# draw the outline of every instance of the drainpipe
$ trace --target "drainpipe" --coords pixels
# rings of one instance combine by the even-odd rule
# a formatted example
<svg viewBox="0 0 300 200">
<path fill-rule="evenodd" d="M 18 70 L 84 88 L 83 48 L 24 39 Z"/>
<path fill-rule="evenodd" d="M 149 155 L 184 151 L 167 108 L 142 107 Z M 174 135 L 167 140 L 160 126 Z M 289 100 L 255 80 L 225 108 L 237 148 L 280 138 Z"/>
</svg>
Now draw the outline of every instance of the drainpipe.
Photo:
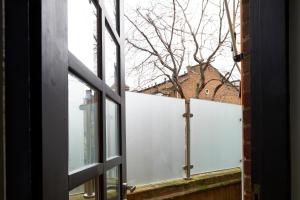
<svg viewBox="0 0 300 200">
<path fill-rule="evenodd" d="M 185 101 L 185 112 L 183 115 L 183 116 L 185 119 L 185 165 L 183 168 L 185 172 L 186 176 L 185 179 L 189 180 L 191 176 L 191 170 L 193 167 L 193 165 L 191 165 L 190 156 L 190 150 L 191 152 L 190 143 L 190 118 L 194 115 L 190 113 L 190 101 L 191 100 L 187 99 Z"/>
</svg>

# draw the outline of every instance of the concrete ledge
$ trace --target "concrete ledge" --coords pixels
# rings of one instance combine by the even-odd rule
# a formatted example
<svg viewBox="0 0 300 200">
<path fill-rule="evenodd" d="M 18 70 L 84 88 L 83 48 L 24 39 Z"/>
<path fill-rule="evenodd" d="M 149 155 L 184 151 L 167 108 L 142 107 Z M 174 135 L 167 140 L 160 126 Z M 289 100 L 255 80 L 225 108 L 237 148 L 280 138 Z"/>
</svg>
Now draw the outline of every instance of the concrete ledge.
<svg viewBox="0 0 300 200">
<path fill-rule="evenodd" d="M 210 190 L 210 196 L 213 196 L 215 192 L 217 195 L 221 195 L 222 192 L 227 194 L 231 192 L 236 196 L 241 193 L 241 172 L 240 168 L 234 168 L 225 170 L 206 173 L 196 175 L 192 176 L 191 180 L 178 179 L 165 181 L 146 185 L 137 186 L 137 189 L 132 193 L 128 193 L 128 200 L 144 200 L 149 199 L 153 200 L 182 199 L 201 199 L 201 195 L 207 196 L 209 194 L 203 194 Z M 226 190 L 226 187 L 228 187 L 228 191 L 218 191 L 219 187 Z M 221 199 L 216 196 L 212 199 Z M 236 199 L 241 199 L 239 198 L 233 198 Z M 231 196 L 231 200 L 233 200 Z"/>
</svg>

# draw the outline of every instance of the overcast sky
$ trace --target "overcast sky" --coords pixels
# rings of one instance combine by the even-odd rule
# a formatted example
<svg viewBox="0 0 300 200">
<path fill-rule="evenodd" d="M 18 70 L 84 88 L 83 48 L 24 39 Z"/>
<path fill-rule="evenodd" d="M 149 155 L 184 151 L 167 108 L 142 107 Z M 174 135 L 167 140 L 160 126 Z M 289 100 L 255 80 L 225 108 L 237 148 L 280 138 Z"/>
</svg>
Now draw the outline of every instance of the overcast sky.
<svg viewBox="0 0 300 200">
<path fill-rule="evenodd" d="M 96 22 L 96 18 L 94 14 L 95 11 L 92 5 L 86 2 L 86 1 L 70 0 L 68 9 L 69 15 L 69 28 L 68 26 L 69 34 L 69 50 L 77 57 L 92 71 L 97 74 L 97 68 L 96 66 L 97 60 L 95 49 L 95 44 L 94 35 L 96 30 L 95 26 Z M 223 53 L 223 55 L 218 57 L 213 63 L 213 66 L 220 70 L 220 72 L 224 73 L 231 69 L 233 62 L 231 49 L 227 48 Z M 124 0 L 125 10 L 125 14 L 128 14 L 138 7 L 143 7 L 145 8 L 150 6 L 156 2 L 169 2 L 172 0 Z M 192 19 L 196 19 L 195 22 L 199 20 L 200 9 L 202 0 L 190 0 L 190 8 L 189 12 L 193 16 Z M 128 72 L 130 68 L 137 62 L 142 59 L 145 54 L 134 55 L 134 59 L 127 56 L 125 62 L 126 71 Z M 137 77 L 133 75 L 126 77 L 126 83 L 132 89 L 137 87 Z M 125 18 L 125 37 L 130 37 L 131 32 L 129 31 L 132 27 L 130 23 Z M 218 11 L 218 7 L 210 6 L 208 12 L 209 15 L 215 15 Z M 197 64 L 191 59 L 186 59 L 184 65 L 192 65 Z M 186 47 L 191 56 L 194 49 L 194 45 L 190 45 Z M 113 66 L 109 69 L 105 69 L 111 74 L 114 75 Z M 211 5 L 219 3 L 219 0 L 210 0 Z M 227 17 L 224 22 L 227 26 Z M 239 27 L 235 31 L 239 33 Z M 235 73 L 237 77 L 239 73 Z M 239 41 L 239 34 L 237 40 Z M 182 73 L 186 70 L 184 69 Z"/>
<path fill-rule="evenodd" d="M 213 62 L 213 66 L 217 68 L 220 72 L 224 73 L 230 70 L 233 64 L 232 53 L 230 48 L 228 48 L 228 49 L 224 51 L 222 56 L 217 57 L 217 59 Z M 125 9 L 125 13 L 129 14 L 134 9 L 138 7 L 148 7 L 157 0 L 124 0 Z M 190 11 L 188 12 L 193 14 L 193 19 L 198 19 L 199 17 L 199 11 L 201 7 L 201 0 L 190 0 L 190 5 L 192 5 Z M 126 82 L 131 88 L 135 88 L 137 86 L 137 82 L 136 78 L 132 75 L 126 77 Z M 130 33 L 129 29 L 133 27 L 131 25 L 125 18 L 125 35 L 126 33 L 128 38 Z M 213 6 L 211 6 L 210 8 L 209 6 L 208 14 L 214 14 L 218 13 L 218 8 Z M 128 56 L 127 59 L 125 63 L 127 72 L 131 65 L 132 66 L 134 62 L 132 59 L 128 59 Z M 190 65 L 196 64 L 192 59 L 188 59 L 188 60 L 185 65 L 192 64 Z M 220 0 L 212 0 L 210 1 L 213 5 L 214 3 L 218 4 Z M 188 51 L 193 52 L 193 45 L 189 46 L 187 46 L 187 49 L 191 49 Z M 241 27 L 238 27 L 236 31 L 238 33 L 237 40 L 239 41 L 239 32 L 240 34 L 239 28 Z M 239 73 L 235 72 L 235 78 L 239 78 Z M 226 23 L 226 27 L 228 24 L 227 19 L 226 17 L 224 23 Z M 160 0 L 160 2 L 163 1 L 171 1 L 169 0 Z M 238 42 L 238 49 L 240 49 L 239 45 L 241 44 Z M 239 19 L 237 19 L 237 24 L 239 24 Z M 232 3 L 230 7 L 231 9 L 232 7 Z M 142 53 L 141 56 L 143 55 Z"/>
</svg>

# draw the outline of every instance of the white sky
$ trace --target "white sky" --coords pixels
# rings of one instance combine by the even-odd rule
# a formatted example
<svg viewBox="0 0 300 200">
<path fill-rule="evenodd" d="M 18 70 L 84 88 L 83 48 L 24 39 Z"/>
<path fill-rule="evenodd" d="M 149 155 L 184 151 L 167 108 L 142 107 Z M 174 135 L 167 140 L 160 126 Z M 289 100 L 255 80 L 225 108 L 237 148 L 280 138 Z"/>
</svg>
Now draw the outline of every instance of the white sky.
<svg viewBox="0 0 300 200">
<path fill-rule="evenodd" d="M 96 65 L 97 59 L 95 52 L 95 42 L 94 38 L 96 18 L 93 12 L 95 12 L 92 5 L 85 1 L 71 0 L 70 1 L 68 10 L 69 14 L 69 24 L 68 28 L 69 34 L 68 38 L 69 50 L 86 65 L 89 69 L 95 73 L 97 73 Z M 213 66 L 220 70 L 223 74 L 224 73 L 230 70 L 233 64 L 231 48 L 227 48 L 226 51 L 223 51 L 223 55 L 218 57 L 213 63 Z M 148 7 L 158 1 L 170 2 L 172 0 L 124 0 L 125 10 L 125 14 L 129 14 L 134 9 L 138 7 Z M 190 5 L 192 5 L 189 12 L 193 15 L 193 18 L 197 24 L 199 17 L 199 12 L 202 0 L 190 0 Z M 136 63 L 144 58 L 145 54 L 141 53 L 134 56 L 134 59 L 127 56 L 125 61 L 126 73 Z M 137 88 L 137 77 L 133 75 L 126 77 L 126 84 L 132 89 Z M 127 30 L 133 29 L 130 23 L 125 18 L 125 37 L 130 37 L 131 32 Z M 208 10 L 208 14 L 215 15 L 218 11 L 218 7 L 211 6 Z M 114 67 L 109 67 L 106 71 L 113 79 L 114 75 Z M 191 59 L 186 59 L 185 66 L 197 64 Z M 187 46 L 187 50 L 191 56 L 194 49 L 194 45 Z M 219 3 L 219 0 L 210 0 L 211 3 Z M 236 79 L 238 79 L 239 74 L 235 71 Z M 109 61 L 113 62 L 113 57 L 111 57 Z M 227 26 L 227 17 L 224 22 Z M 240 32 L 238 27 L 236 31 L 238 33 Z M 237 40 L 239 42 L 239 34 Z M 110 79 L 106 77 L 108 81 Z M 184 69 L 182 73 L 186 70 Z M 159 82 L 163 79 L 157 81 Z"/>
<path fill-rule="evenodd" d="M 217 68 L 220 72 L 224 73 L 229 71 L 233 65 L 233 62 L 231 48 L 227 48 L 227 49 L 223 51 L 223 55 L 218 57 L 213 63 L 213 66 Z M 138 7 L 142 7 L 143 8 L 148 7 L 157 0 L 124 0 L 125 10 L 125 15 L 127 12 L 128 16 L 132 10 Z M 189 13 L 192 13 L 194 19 L 196 19 L 195 23 L 197 23 L 199 17 L 199 12 L 201 5 L 201 0 L 190 0 L 190 5 L 192 5 Z M 126 76 L 126 80 L 127 86 L 128 84 L 132 90 L 137 86 L 137 79 L 134 75 Z M 132 25 L 125 19 L 125 37 L 130 37 L 130 29 L 132 29 Z M 127 71 L 134 65 L 135 61 L 127 57 L 125 66 Z M 217 7 L 211 6 L 208 10 L 208 14 L 214 15 L 219 11 Z M 189 65 L 197 64 L 191 59 L 187 59 L 186 65 L 191 64 Z M 191 46 L 187 46 L 187 51 L 190 51 L 192 55 L 194 45 L 189 45 Z M 240 79 L 239 74 L 237 71 L 233 74 L 235 75 L 235 79 Z M 237 35 L 237 42 L 239 39 L 239 32 L 240 34 L 239 27 L 236 29 Z M 211 0 L 210 3 L 219 3 L 219 0 Z M 142 53 L 138 55 L 135 57 L 139 58 L 146 55 Z M 224 24 L 228 25 L 227 18 L 226 16 L 225 19 Z M 232 1 L 228 0 L 231 5 L 229 5 L 232 10 Z M 239 15 L 238 15 L 236 24 L 239 24 Z M 238 50 L 240 49 L 239 45 L 240 43 L 238 42 Z M 171 1 L 169 0 L 159 0 L 162 1 Z"/>
</svg>

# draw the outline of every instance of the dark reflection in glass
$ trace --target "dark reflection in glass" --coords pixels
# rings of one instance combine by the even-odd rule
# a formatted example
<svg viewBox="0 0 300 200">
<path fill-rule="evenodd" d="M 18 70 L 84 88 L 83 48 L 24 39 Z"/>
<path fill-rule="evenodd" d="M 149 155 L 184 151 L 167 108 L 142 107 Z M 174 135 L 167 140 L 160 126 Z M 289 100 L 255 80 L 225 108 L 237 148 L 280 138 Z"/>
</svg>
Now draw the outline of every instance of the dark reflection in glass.
<svg viewBox="0 0 300 200">
<path fill-rule="evenodd" d="M 97 11 L 94 5 L 91 1 L 87 0 L 68 0 L 68 48 L 71 53 L 76 57 L 88 68 L 97 75 L 97 15 Z"/>
<path fill-rule="evenodd" d="M 113 91 L 117 92 L 118 90 L 118 67 L 119 69 L 117 58 L 117 54 L 118 48 L 110 33 L 106 30 L 105 33 L 105 79 L 106 83 Z"/>
<path fill-rule="evenodd" d="M 119 116 L 118 111 L 118 105 L 112 101 L 108 99 L 106 99 L 106 149 L 107 159 L 109 159 L 111 158 L 119 155 L 119 131 L 118 120 Z"/>
<path fill-rule="evenodd" d="M 120 182 L 119 175 L 120 177 L 119 171 L 119 167 L 117 166 L 113 168 L 112 169 L 107 171 L 106 175 L 107 179 L 107 199 L 109 200 L 113 200 L 117 199 L 120 195 Z"/>
<path fill-rule="evenodd" d="M 68 77 L 68 113 L 69 119 L 69 172 L 87 165 L 98 162 L 98 124 L 97 126 L 98 118 L 98 93 L 80 80 L 74 76 L 70 74 Z"/>
</svg>

